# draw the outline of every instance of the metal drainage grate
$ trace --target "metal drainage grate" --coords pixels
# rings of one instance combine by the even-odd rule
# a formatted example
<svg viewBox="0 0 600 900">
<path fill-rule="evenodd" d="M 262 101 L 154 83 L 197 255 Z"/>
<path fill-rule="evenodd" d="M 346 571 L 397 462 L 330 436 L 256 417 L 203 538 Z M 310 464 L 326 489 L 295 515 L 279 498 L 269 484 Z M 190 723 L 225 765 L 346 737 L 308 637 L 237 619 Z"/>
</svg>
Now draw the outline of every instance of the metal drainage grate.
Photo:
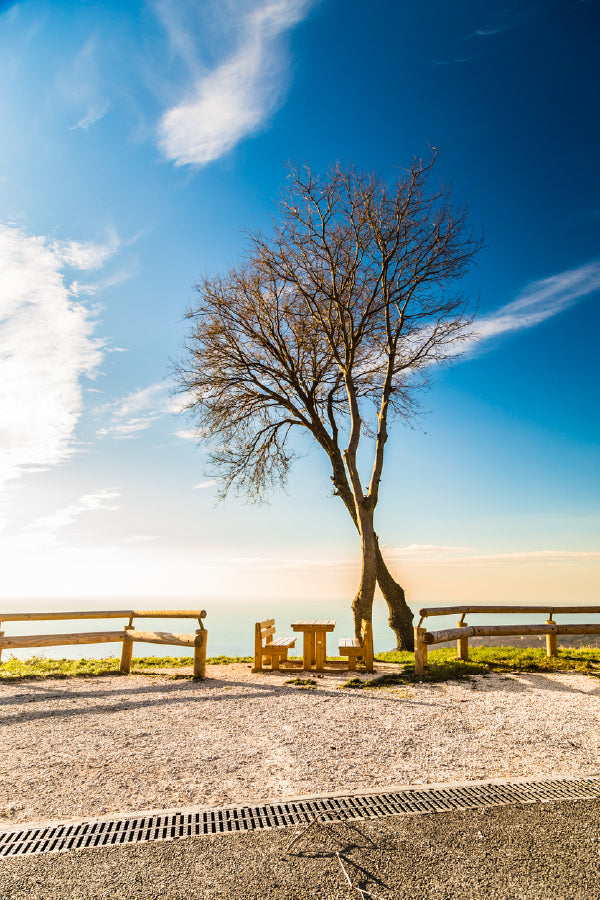
<svg viewBox="0 0 600 900">
<path fill-rule="evenodd" d="M 285 827 L 306 823 L 318 815 L 325 821 L 374 818 L 407 813 L 427 813 L 473 809 L 507 804 L 589 799 L 600 799 L 600 775 L 585 778 L 478 784 L 448 787 L 410 789 L 386 793 L 377 793 L 359 796 L 329 797 L 261 805 L 215 808 L 202 811 L 180 812 L 34 827 L 0 833 L 0 858 L 191 837 Z"/>
</svg>

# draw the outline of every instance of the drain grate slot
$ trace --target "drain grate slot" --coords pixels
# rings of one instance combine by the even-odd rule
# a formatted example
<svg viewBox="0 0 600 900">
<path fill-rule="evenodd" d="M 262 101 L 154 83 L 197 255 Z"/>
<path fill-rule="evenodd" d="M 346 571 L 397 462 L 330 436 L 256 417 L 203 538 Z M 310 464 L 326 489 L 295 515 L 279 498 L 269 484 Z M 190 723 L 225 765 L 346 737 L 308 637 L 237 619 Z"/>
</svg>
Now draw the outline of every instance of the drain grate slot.
<svg viewBox="0 0 600 900">
<path fill-rule="evenodd" d="M 600 775 L 581 778 L 529 781 L 499 784 L 478 784 L 441 788 L 421 788 L 359 796 L 327 797 L 308 800 L 221 808 L 198 812 L 150 815 L 61 825 L 43 826 L 0 832 L 0 857 L 11 857 L 117 845 L 295 826 L 307 823 L 317 816 L 324 821 L 367 819 L 402 814 L 418 814 L 482 808 L 507 804 L 589 799 L 600 799 Z"/>
</svg>

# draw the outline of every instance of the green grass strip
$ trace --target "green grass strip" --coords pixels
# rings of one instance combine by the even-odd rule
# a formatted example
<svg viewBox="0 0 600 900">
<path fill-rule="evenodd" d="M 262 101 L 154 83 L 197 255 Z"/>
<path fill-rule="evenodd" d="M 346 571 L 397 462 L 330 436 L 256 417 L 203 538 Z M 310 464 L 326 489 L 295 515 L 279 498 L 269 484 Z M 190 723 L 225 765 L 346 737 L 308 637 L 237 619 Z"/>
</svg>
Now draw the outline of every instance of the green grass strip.
<svg viewBox="0 0 600 900">
<path fill-rule="evenodd" d="M 11 681 L 27 679 L 58 678 L 77 676 L 119 675 L 120 658 L 112 657 L 97 659 L 50 659 L 35 656 L 24 660 L 10 658 L 0 663 L 0 681 Z M 193 665 L 193 657 L 133 657 L 131 670 L 132 674 L 143 672 L 148 674 L 152 669 L 189 667 Z M 219 656 L 207 658 L 207 665 L 237 663 L 253 663 L 253 657 L 233 656 Z"/>
<path fill-rule="evenodd" d="M 376 660 L 402 664 L 406 672 L 406 678 L 415 681 L 429 681 L 452 680 L 490 672 L 503 673 L 536 672 L 572 672 L 595 676 L 600 676 L 600 648 L 571 648 L 558 651 L 558 657 L 547 657 L 544 649 L 505 647 L 469 647 L 469 660 L 465 662 L 456 659 L 456 649 L 449 647 L 430 651 L 428 655 L 429 672 L 427 676 L 414 676 L 414 655 L 408 652 L 394 651 L 377 655 Z"/>
<path fill-rule="evenodd" d="M 548 658 L 544 649 L 504 647 L 470 647 L 470 658 L 468 662 L 457 661 L 455 648 L 449 647 L 434 650 L 429 653 L 429 673 L 425 676 L 416 676 L 414 669 L 414 657 L 412 653 L 396 651 L 376 655 L 376 661 L 400 664 L 402 668 L 398 672 L 386 673 L 368 681 L 352 677 L 344 686 L 377 688 L 397 684 L 459 680 L 492 672 L 501 673 L 538 672 L 572 672 L 600 677 L 600 649 L 560 649 L 557 657 Z M 24 660 L 9 658 L 0 663 L 0 682 L 36 678 L 109 675 L 119 674 L 119 660 L 116 656 L 100 659 L 49 659 L 39 656 Z M 135 657 L 132 661 L 132 674 L 168 668 L 173 669 L 193 666 L 193 657 L 166 657 Z M 207 665 L 238 663 L 253 664 L 253 656 L 221 656 L 207 658 Z"/>
</svg>

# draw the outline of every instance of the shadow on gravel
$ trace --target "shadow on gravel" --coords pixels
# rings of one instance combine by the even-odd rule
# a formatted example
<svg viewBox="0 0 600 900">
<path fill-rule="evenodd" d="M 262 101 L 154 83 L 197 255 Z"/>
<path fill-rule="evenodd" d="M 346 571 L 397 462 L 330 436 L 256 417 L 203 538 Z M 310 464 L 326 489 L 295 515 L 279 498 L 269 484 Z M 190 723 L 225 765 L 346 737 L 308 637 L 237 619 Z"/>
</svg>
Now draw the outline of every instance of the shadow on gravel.
<svg viewBox="0 0 600 900">
<path fill-rule="evenodd" d="M 134 683 L 139 676 L 109 676 L 123 679 L 118 687 L 81 689 L 81 676 L 74 678 L 73 685 L 61 678 L 60 687 L 43 682 L 28 682 L 26 690 L 5 693 L 0 691 L 0 706 L 4 706 L 6 714 L 0 717 L 0 725 L 10 725 L 59 717 L 74 719 L 91 715 L 116 713 L 155 706 L 181 704 L 191 711 L 196 703 L 206 703 L 214 700 L 236 702 L 249 699 L 252 695 L 271 695 L 275 698 L 301 692 L 305 697 L 308 692 L 293 684 L 283 683 L 290 673 L 282 669 L 279 673 L 269 673 L 272 683 L 209 678 L 203 680 L 181 679 L 174 681 L 166 677 L 151 683 Z M 348 697 L 386 704 L 400 702 L 412 705 L 447 706 L 446 702 L 422 701 L 416 696 L 394 695 L 394 689 L 412 690 L 417 694 L 421 687 L 442 689 L 440 682 L 406 680 L 400 671 L 397 675 L 386 670 L 372 681 L 373 687 L 362 675 L 348 681 L 345 688 L 327 686 L 327 674 L 318 679 L 316 688 L 310 693 L 316 703 L 329 701 L 338 702 Z M 505 690 L 526 695 L 533 689 L 596 696 L 600 695 L 600 686 L 589 691 L 555 680 L 549 674 L 521 672 L 512 675 L 495 673 L 505 680 Z M 468 679 L 474 692 L 487 689 L 484 675 Z M 44 709 L 44 701 L 64 701 L 62 709 Z M 104 681 L 105 676 L 87 676 L 92 684 L 97 677 Z M 106 702 L 108 698 L 114 698 L 116 702 Z M 30 710 L 25 707 L 29 704 L 35 704 Z M 84 701 L 98 701 L 91 705 Z"/>
<path fill-rule="evenodd" d="M 295 857 L 298 861 L 311 860 L 328 863 L 335 869 L 339 867 L 340 873 L 349 885 L 357 889 L 359 893 L 363 890 L 370 898 L 371 892 L 367 890 L 367 885 L 375 885 L 381 889 L 388 889 L 389 885 L 365 862 L 365 856 L 374 849 L 379 849 L 379 845 L 370 835 L 365 833 L 365 829 L 352 823 L 339 821 L 317 823 L 315 828 L 303 827 L 296 838 L 300 849 L 292 849 L 284 851 L 283 858 L 292 861 Z"/>
<path fill-rule="evenodd" d="M 249 686 L 246 682 L 227 681 L 205 682 L 178 682 L 120 690 L 72 692 L 68 690 L 39 692 L 15 695 L 2 701 L 6 707 L 18 708 L 18 712 L 0 716 L 0 726 L 9 725 L 60 717 L 71 719 L 85 716 L 130 711 L 154 706 L 182 704 L 188 712 L 192 711 L 195 703 L 208 703 L 213 700 L 233 702 L 247 701 L 250 695 L 247 690 L 236 692 L 236 688 Z M 255 694 L 271 695 L 275 698 L 284 695 L 298 694 L 299 688 L 282 684 L 266 685 L 252 685 L 251 689 Z M 310 695 L 318 702 L 343 700 L 346 694 L 337 688 L 331 689 L 320 688 Z M 44 700 L 55 701 L 59 699 L 66 704 L 62 709 L 43 709 Z M 368 700 L 379 702 L 400 702 L 384 696 L 375 696 L 370 691 Z M 70 706 L 86 700 L 98 700 L 96 704 Z M 421 705 L 421 701 L 402 697 L 402 702 Z M 122 697 L 121 702 L 105 703 L 107 697 Z M 35 704 L 36 708 L 23 711 L 22 706 L 29 703 Z M 426 706 L 437 705 L 430 702 Z"/>
</svg>

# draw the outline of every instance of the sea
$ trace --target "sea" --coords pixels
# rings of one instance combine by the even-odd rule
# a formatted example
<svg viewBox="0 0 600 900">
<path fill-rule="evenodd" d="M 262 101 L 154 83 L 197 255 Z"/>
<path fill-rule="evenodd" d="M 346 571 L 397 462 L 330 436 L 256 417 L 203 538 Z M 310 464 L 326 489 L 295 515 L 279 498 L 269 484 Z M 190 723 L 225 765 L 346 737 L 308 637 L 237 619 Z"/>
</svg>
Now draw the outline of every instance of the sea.
<svg viewBox="0 0 600 900">
<path fill-rule="evenodd" d="M 292 633 L 291 623 L 299 619 L 333 619 L 336 623 L 335 631 L 327 636 L 327 653 L 336 656 L 339 637 L 353 637 L 353 624 L 350 598 L 263 600 L 252 599 L 238 600 L 220 598 L 191 602 L 178 601 L 165 605 L 164 601 L 111 601 L 84 602 L 35 601 L 3 603 L 0 607 L 0 622 L 3 612 L 79 611 L 133 609 L 206 609 L 207 615 L 203 621 L 208 633 L 207 656 L 252 656 L 254 651 L 254 625 L 256 621 L 274 617 L 278 636 L 297 637 L 295 653 L 302 654 L 302 635 Z M 4 622 L 0 627 L 6 636 L 111 630 L 120 630 L 127 621 L 123 619 Z M 121 655 L 121 644 L 116 642 L 2 651 L 2 661 L 12 657 L 24 659 L 34 656 L 49 658 L 102 658 Z M 384 600 L 376 599 L 373 609 L 374 648 L 376 653 L 395 649 L 394 635 L 387 622 L 388 612 Z M 184 633 L 193 633 L 197 627 L 196 620 L 182 619 L 135 619 L 134 624 L 139 630 Z M 546 618 L 544 614 L 495 615 L 469 615 L 467 624 L 543 624 Z M 134 656 L 190 656 L 190 648 L 139 643 L 134 648 Z M 457 614 L 427 618 L 424 623 L 430 630 L 453 627 L 457 624 Z M 584 614 L 555 616 L 561 624 L 600 621 L 600 615 Z M 411 605 L 417 625 L 419 620 L 419 608 Z"/>
</svg>

